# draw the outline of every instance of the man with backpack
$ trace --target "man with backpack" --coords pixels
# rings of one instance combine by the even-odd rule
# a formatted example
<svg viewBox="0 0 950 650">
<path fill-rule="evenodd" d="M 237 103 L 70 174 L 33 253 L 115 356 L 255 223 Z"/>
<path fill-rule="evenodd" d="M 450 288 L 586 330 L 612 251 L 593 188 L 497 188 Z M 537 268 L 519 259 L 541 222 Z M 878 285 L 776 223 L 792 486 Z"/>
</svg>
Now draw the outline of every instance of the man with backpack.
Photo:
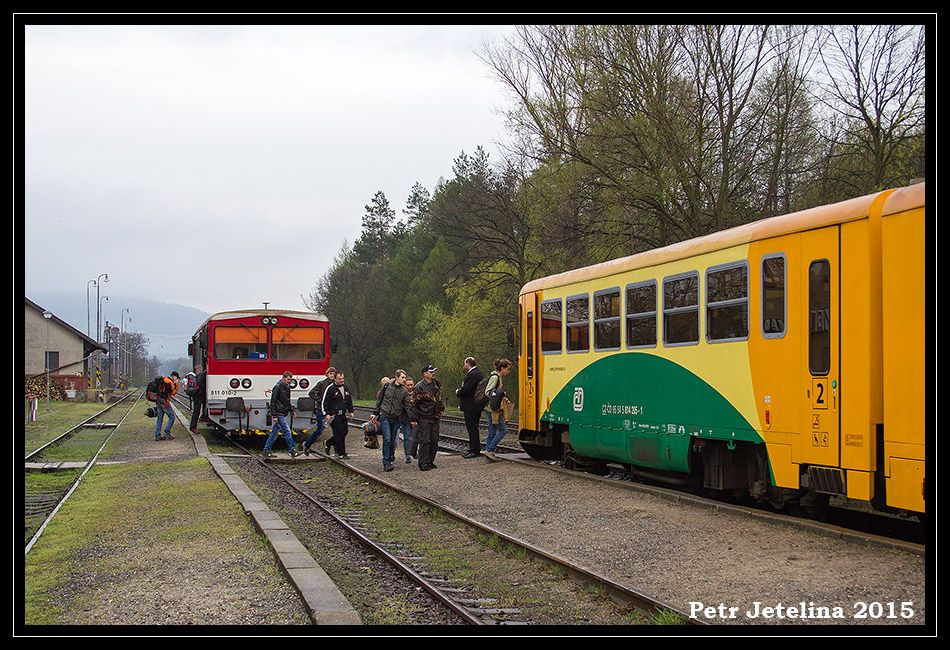
<svg viewBox="0 0 950 650">
<path fill-rule="evenodd" d="M 157 377 L 148 387 L 155 390 L 156 415 L 155 440 L 173 439 L 171 432 L 175 419 L 174 412 L 170 405 L 171 398 L 177 393 L 180 376 L 177 371 L 173 371 L 170 376 Z M 162 430 L 162 421 L 167 414 L 168 421 L 163 435 Z"/>
<path fill-rule="evenodd" d="M 395 458 L 395 449 L 398 433 L 401 426 L 401 418 L 408 413 L 409 403 L 409 394 L 404 387 L 406 376 L 405 370 L 397 369 L 395 373 L 395 378 L 381 388 L 372 417 L 373 422 L 381 418 L 380 427 L 383 438 L 382 460 L 384 471 L 392 471 Z"/>
<path fill-rule="evenodd" d="M 197 424 L 205 404 L 206 398 L 206 380 L 207 374 L 204 370 L 196 375 L 191 372 L 186 385 L 186 392 L 192 400 L 192 414 L 190 424 L 190 432 L 197 434 Z"/>
<path fill-rule="evenodd" d="M 481 452 L 479 425 L 482 411 L 487 401 L 485 397 L 485 389 L 487 381 L 482 372 L 477 366 L 474 357 L 469 357 L 464 360 L 464 367 L 466 374 L 461 387 L 455 391 L 459 401 L 459 407 L 463 414 L 469 438 L 469 451 L 462 457 L 467 459 L 479 457 Z"/>
</svg>

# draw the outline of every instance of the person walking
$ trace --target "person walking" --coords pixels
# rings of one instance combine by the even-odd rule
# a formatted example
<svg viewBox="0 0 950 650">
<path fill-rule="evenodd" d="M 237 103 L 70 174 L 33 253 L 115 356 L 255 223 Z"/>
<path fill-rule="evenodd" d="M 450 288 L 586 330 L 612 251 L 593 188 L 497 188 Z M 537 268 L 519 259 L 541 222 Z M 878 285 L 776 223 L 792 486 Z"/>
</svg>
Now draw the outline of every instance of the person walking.
<svg viewBox="0 0 950 650">
<path fill-rule="evenodd" d="M 290 371 L 285 371 L 272 390 L 270 402 L 270 408 L 274 421 L 272 429 L 264 445 L 263 454 L 264 459 L 275 457 L 271 450 L 279 430 L 283 433 L 284 438 L 290 451 L 291 457 L 295 457 L 299 454 L 290 429 L 286 420 L 287 415 L 292 412 L 291 393 L 290 383 L 293 376 Z"/>
<path fill-rule="evenodd" d="M 325 414 L 326 424 L 332 428 L 333 435 L 330 441 L 335 451 L 336 457 L 343 459 L 348 458 L 345 446 L 345 439 L 348 429 L 348 417 L 353 418 L 353 407 L 351 393 L 345 385 L 345 376 L 343 372 L 336 370 L 334 382 L 326 387 L 321 403 L 321 410 Z"/>
<path fill-rule="evenodd" d="M 407 393 L 407 399 L 405 403 L 405 408 L 400 417 L 400 422 L 403 439 L 403 444 L 405 459 L 405 464 L 411 464 L 413 457 L 417 456 L 418 443 L 417 443 L 410 420 L 408 412 L 411 405 L 411 396 L 415 383 L 413 378 L 407 375 L 404 381 L 404 387 Z"/>
<path fill-rule="evenodd" d="M 513 363 L 507 359 L 495 359 L 494 364 L 495 369 L 491 374 L 486 385 L 485 394 L 489 399 L 488 406 L 488 437 L 486 441 L 485 455 L 492 460 L 497 460 L 493 452 L 500 441 L 508 434 L 505 411 L 510 403 L 507 399 L 502 379 L 510 373 Z"/>
<path fill-rule="evenodd" d="M 469 451 L 462 457 L 468 459 L 480 456 L 481 446 L 479 423 L 484 405 L 477 403 L 475 398 L 476 390 L 484 378 L 482 371 L 478 368 L 473 357 L 467 357 L 464 361 L 465 376 L 461 387 L 456 390 L 456 395 L 459 399 L 459 407 L 463 414 L 469 438 Z"/>
<path fill-rule="evenodd" d="M 405 370 L 397 369 L 395 373 L 395 378 L 381 388 L 372 417 L 373 421 L 379 420 L 383 441 L 382 461 L 384 471 L 392 471 L 395 458 L 395 448 L 399 430 L 401 426 L 400 418 L 407 412 L 409 399 L 409 395 L 404 386 L 406 375 Z"/>
<path fill-rule="evenodd" d="M 428 471 L 437 467 L 434 462 L 438 446 L 440 418 L 444 410 L 444 403 L 441 390 L 441 385 L 434 376 L 437 368 L 430 364 L 423 367 L 421 372 L 423 379 L 414 386 L 409 413 L 410 421 L 415 424 L 415 434 L 418 441 L 418 466 L 421 471 Z"/>
<path fill-rule="evenodd" d="M 309 457 L 311 445 L 315 443 L 325 429 L 326 425 L 325 416 L 321 409 L 323 395 L 327 387 L 333 383 L 336 372 L 335 368 L 331 366 L 327 369 L 325 379 L 317 382 L 313 388 L 309 391 L 308 396 L 314 400 L 315 405 L 314 409 L 315 411 L 314 416 L 317 421 L 316 426 L 313 431 L 303 445 L 304 454 Z M 329 452 L 330 443 L 327 439 L 325 448 L 328 454 Z"/>
<path fill-rule="evenodd" d="M 174 439 L 171 430 L 175 420 L 175 416 L 170 404 L 170 400 L 177 393 L 180 376 L 177 371 L 173 371 L 170 376 L 163 376 L 162 381 L 159 385 L 156 401 L 157 418 L 154 435 L 155 435 L 155 440 Z M 165 416 L 169 417 L 163 435 L 162 430 L 162 423 Z"/>
<path fill-rule="evenodd" d="M 194 393 L 190 395 L 192 399 L 192 412 L 189 429 L 192 433 L 197 434 L 197 424 L 206 403 L 206 392 L 207 372 L 203 370 L 194 376 L 194 380 L 195 384 Z"/>
</svg>

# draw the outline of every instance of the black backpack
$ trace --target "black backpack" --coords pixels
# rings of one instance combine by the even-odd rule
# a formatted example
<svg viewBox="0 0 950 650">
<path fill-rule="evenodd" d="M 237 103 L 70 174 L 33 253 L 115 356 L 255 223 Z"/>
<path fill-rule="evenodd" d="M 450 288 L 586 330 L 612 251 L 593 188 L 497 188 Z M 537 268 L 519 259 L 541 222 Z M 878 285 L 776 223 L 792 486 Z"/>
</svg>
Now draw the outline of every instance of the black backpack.
<svg viewBox="0 0 950 650">
<path fill-rule="evenodd" d="M 146 387 L 145 399 L 152 402 L 156 402 L 159 396 L 159 392 L 162 388 L 162 384 L 164 383 L 162 376 L 157 376 L 150 381 L 149 381 Z"/>
<path fill-rule="evenodd" d="M 484 377 L 479 383 L 476 388 L 473 397 L 474 403 L 479 411 L 483 410 L 488 403 L 489 399 L 485 394 L 485 390 L 489 379 L 491 375 Z"/>
</svg>

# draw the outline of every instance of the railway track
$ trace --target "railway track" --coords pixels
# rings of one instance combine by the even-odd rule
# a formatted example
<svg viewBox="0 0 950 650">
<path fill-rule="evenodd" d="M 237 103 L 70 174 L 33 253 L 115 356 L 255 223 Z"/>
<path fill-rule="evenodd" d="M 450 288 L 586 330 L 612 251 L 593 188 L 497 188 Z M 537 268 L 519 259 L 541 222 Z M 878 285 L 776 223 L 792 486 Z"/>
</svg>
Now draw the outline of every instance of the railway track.
<svg viewBox="0 0 950 650">
<path fill-rule="evenodd" d="M 98 422 L 94 422 L 126 400 L 134 394 L 130 391 L 125 395 L 102 410 L 70 428 L 50 441 L 46 443 L 29 453 L 25 457 L 25 462 L 37 461 L 43 453 L 49 449 L 66 441 L 78 432 L 88 428 L 95 428 L 99 429 L 116 427 L 115 423 Z"/>
<path fill-rule="evenodd" d="M 381 544 L 373 541 L 374 531 L 364 522 L 364 514 L 360 509 L 347 506 L 341 509 L 313 497 L 306 488 L 301 487 L 291 478 L 235 440 L 228 439 L 230 443 L 252 458 L 257 465 L 264 467 L 292 489 L 335 519 L 340 525 L 348 529 L 356 540 L 394 566 L 461 617 L 466 623 L 480 625 L 530 625 L 532 621 L 523 619 L 521 609 L 494 607 L 491 598 L 480 598 L 465 586 L 454 582 L 443 576 L 433 575 L 425 565 L 423 558 L 409 554 L 404 547 Z M 641 612 L 648 620 L 672 613 L 688 624 L 703 624 L 665 603 L 615 582 L 566 559 L 529 544 L 431 500 L 394 486 L 370 474 L 320 452 L 314 451 L 310 453 L 328 460 L 388 491 L 399 494 L 429 508 L 434 509 L 479 532 L 502 540 L 534 557 L 557 566 L 574 578 L 606 592 L 614 601 Z M 467 448 L 467 438 L 462 440 Z"/>
<path fill-rule="evenodd" d="M 111 425 L 109 433 L 90 459 L 78 470 L 63 475 L 63 479 L 44 483 L 31 490 L 30 481 L 26 480 L 27 487 L 25 491 L 25 517 L 27 521 L 27 534 L 32 530 L 32 523 L 38 522 L 42 517 L 42 522 L 31 536 L 25 547 L 25 555 L 29 553 L 52 519 L 72 494 L 81 481 L 96 463 L 102 451 L 115 433 L 138 402 L 137 398 L 132 400 L 128 409 L 117 423 Z M 38 458 L 40 453 L 54 444 L 58 444 L 86 424 L 133 396 L 143 394 L 130 392 L 125 397 L 50 442 L 27 455 L 27 460 Z"/>
</svg>

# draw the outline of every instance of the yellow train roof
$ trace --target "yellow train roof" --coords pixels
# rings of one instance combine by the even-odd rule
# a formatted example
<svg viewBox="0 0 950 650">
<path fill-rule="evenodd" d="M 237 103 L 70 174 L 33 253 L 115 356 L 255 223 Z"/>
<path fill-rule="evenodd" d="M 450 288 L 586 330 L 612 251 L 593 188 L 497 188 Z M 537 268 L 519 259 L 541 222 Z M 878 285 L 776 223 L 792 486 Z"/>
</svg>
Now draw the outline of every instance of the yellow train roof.
<svg viewBox="0 0 950 650">
<path fill-rule="evenodd" d="M 878 213 L 892 189 L 836 203 L 817 207 L 789 214 L 760 220 L 715 233 L 629 256 L 537 279 L 526 284 L 521 290 L 522 294 L 605 277 L 618 273 L 649 267 L 774 237 L 815 229 L 865 218 L 873 211 Z M 897 191 L 902 197 L 899 203 L 905 209 L 916 201 L 923 206 L 924 182 Z"/>
</svg>

